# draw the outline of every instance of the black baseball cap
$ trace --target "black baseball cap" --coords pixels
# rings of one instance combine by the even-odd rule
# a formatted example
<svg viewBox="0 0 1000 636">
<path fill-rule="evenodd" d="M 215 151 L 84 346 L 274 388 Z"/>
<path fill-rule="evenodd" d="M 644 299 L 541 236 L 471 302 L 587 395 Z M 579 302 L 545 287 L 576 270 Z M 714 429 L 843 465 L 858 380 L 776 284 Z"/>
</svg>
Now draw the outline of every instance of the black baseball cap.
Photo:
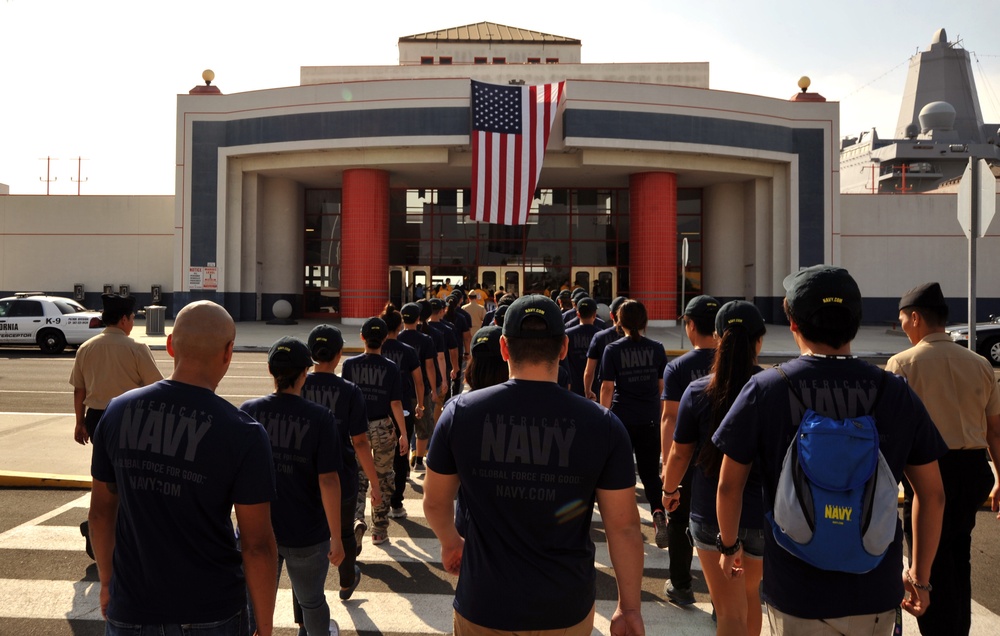
<svg viewBox="0 0 1000 636">
<path fill-rule="evenodd" d="M 271 347 L 268 354 L 268 367 L 285 368 L 299 368 L 304 369 L 313 366 L 313 362 L 310 350 L 305 343 L 296 338 L 286 336 L 275 342 Z"/>
<path fill-rule="evenodd" d="M 618 309 L 627 299 L 627 298 L 623 296 L 619 296 L 612 300 L 609 308 L 612 313 L 616 314 Z"/>
<path fill-rule="evenodd" d="M 408 323 L 412 323 L 416 321 L 420 318 L 421 308 L 417 303 L 407 303 L 400 309 L 400 313 L 404 321 Z"/>
<path fill-rule="evenodd" d="M 900 299 L 898 309 L 901 310 L 908 307 L 918 307 L 947 312 L 948 307 L 939 283 L 935 282 L 931 282 L 919 286 L 905 293 Z"/>
<path fill-rule="evenodd" d="M 727 330 L 740 325 L 750 334 L 758 334 L 765 328 L 762 316 L 758 308 L 752 303 L 741 300 L 736 300 L 724 304 L 718 311 L 715 318 L 715 332 L 721 336 Z"/>
<path fill-rule="evenodd" d="M 500 337 L 502 333 L 502 329 L 497 326 L 487 326 L 478 330 L 473 337 L 471 343 L 471 353 L 476 357 L 484 355 L 488 356 L 501 357 L 500 346 Z"/>
<path fill-rule="evenodd" d="M 694 318 L 701 318 L 714 319 L 720 307 L 720 302 L 714 297 L 707 295 L 700 295 L 691 299 L 688 303 L 682 315 Z"/>
<path fill-rule="evenodd" d="M 502 327 L 506 313 L 509 308 L 509 305 L 499 305 L 494 313 L 493 318 L 494 324 L 499 327 Z"/>
<path fill-rule="evenodd" d="M 579 314 L 593 315 L 597 312 L 598 306 L 597 302 L 593 299 L 589 297 L 585 297 L 578 300 L 576 304 L 576 309 Z"/>
<path fill-rule="evenodd" d="M 437 298 L 432 298 L 428 300 L 433 312 L 436 312 L 445 309 L 445 303 L 443 299 Z"/>
<path fill-rule="evenodd" d="M 572 298 L 572 293 L 569 289 L 565 289 L 558 292 L 558 298 L 565 298 L 567 299 Z"/>
<path fill-rule="evenodd" d="M 313 328 L 308 337 L 308 347 L 313 358 L 317 360 L 329 359 L 343 348 L 344 342 L 341 331 L 337 327 L 327 324 L 321 324 Z"/>
<path fill-rule="evenodd" d="M 803 319 L 808 318 L 824 307 L 835 306 L 844 307 L 852 317 L 860 319 L 862 312 L 862 298 L 858 285 L 846 269 L 822 264 L 803 269 L 786 277 L 783 282 L 786 294 L 785 298 L 793 314 Z"/>
<path fill-rule="evenodd" d="M 361 329 L 362 338 L 366 340 L 377 338 L 385 338 L 388 332 L 388 328 L 384 320 L 378 317 L 372 317 L 365 321 Z"/>
<path fill-rule="evenodd" d="M 516 338 L 541 338 L 556 337 L 565 335 L 565 326 L 560 309 L 553 300 L 547 297 L 533 294 L 519 298 L 512 303 L 506 312 L 502 329 L 504 336 Z M 542 330 L 526 330 L 522 328 L 524 321 L 533 316 L 542 317 L 547 327 Z"/>
</svg>

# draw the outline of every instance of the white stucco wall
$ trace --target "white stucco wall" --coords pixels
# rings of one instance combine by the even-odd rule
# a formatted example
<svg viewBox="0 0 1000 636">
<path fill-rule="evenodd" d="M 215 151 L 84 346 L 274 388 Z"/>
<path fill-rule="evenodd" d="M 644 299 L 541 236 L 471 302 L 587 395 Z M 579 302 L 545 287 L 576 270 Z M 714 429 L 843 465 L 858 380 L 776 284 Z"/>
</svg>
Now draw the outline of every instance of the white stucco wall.
<svg viewBox="0 0 1000 636">
<path fill-rule="evenodd" d="M 938 281 L 947 297 L 966 297 L 968 286 L 968 241 L 957 222 L 957 194 L 879 195 L 845 194 L 840 196 L 842 217 L 841 232 L 842 265 L 848 269 L 859 283 L 863 296 L 895 298 L 907 290 L 925 282 Z M 977 240 L 978 297 L 1000 297 L 1000 278 L 994 274 L 1000 259 L 1000 222 L 994 222 L 983 239 Z"/>
<path fill-rule="evenodd" d="M 0 291 L 31 291 L 72 292 L 74 284 L 83 284 L 87 292 L 100 291 L 104 284 L 112 284 L 117 292 L 119 285 L 128 284 L 134 292 L 149 292 L 151 285 L 162 285 L 164 294 L 172 290 L 174 196 L 27 196 L 0 196 Z"/>
</svg>

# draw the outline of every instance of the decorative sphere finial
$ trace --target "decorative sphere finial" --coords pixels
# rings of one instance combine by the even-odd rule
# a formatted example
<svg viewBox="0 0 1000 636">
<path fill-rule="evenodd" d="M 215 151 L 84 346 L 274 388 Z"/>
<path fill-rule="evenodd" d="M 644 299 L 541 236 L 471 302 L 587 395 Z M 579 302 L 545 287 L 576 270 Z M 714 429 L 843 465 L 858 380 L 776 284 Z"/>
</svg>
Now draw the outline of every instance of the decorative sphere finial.
<svg viewBox="0 0 1000 636">
<path fill-rule="evenodd" d="M 803 76 L 799 78 L 797 85 L 803 93 L 807 92 L 811 84 L 811 79 L 807 76 Z"/>
<path fill-rule="evenodd" d="M 202 74 L 202 77 L 205 82 L 207 86 L 210 86 L 215 77 L 215 73 L 210 69 L 205 69 Z"/>
</svg>

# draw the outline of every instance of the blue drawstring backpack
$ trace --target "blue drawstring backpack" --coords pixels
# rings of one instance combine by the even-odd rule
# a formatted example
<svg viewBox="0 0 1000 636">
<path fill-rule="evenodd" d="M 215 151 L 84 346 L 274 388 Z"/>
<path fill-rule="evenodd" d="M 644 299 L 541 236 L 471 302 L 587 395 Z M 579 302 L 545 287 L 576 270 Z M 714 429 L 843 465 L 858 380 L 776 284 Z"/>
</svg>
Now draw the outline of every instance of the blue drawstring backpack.
<svg viewBox="0 0 1000 636">
<path fill-rule="evenodd" d="M 878 565 L 895 537 L 897 518 L 898 485 L 879 449 L 878 432 L 873 414 L 839 420 L 821 415 L 806 407 L 799 393 L 779 365 L 777 370 L 805 411 L 794 438 L 787 449 L 778 482 L 773 512 L 766 514 L 774 536 L 780 546 L 800 559 L 820 569 L 853 573 L 866 573 Z M 874 414 L 885 380 L 884 371 L 871 409 Z"/>
</svg>

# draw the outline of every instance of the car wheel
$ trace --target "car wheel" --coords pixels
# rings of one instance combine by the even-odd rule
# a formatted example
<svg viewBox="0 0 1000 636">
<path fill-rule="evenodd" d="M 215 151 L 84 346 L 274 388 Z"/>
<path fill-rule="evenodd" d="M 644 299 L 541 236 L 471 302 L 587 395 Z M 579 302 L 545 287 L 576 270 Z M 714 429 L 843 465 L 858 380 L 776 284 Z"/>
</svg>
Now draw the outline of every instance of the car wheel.
<svg viewBox="0 0 1000 636">
<path fill-rule="evenodd" d="M 49 329 L 41 331 L 37 338 L 37 342 L 42 352 L 49 354 L 57 354 L 62 352 L 66 346 L 66 341 L 64 336 L 60 331 Z"/>
<path fill-rule="evenodd" d="M 985 357 L 995 366 L 1000 366 L 1000 338 L 996 337 L 989 339 L 984 342 L 979 351 L 979 353 Z"/>
</svg>

